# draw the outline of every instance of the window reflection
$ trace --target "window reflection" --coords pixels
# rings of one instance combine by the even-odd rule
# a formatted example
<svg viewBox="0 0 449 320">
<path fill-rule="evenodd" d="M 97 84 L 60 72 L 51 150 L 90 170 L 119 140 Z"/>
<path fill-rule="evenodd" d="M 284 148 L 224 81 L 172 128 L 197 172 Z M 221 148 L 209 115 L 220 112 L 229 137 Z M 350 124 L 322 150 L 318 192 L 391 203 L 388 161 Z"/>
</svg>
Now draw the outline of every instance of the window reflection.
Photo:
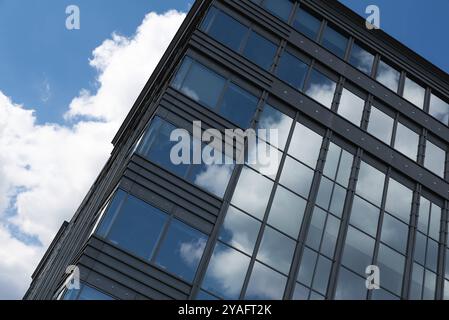
<svg viewBox="0 0 449 320">
<path fill-rule="evenodd" d="M 269 139 L 273 146 L 278 148 L 283 151 L 287 141 L 291 126 L 293 122 L 293 119 L 267 104 L 266 104 L 258 122 L 258 129 L 266 129 L 268 135 L 270 129 L 277 129 L 278 133 L 278 142 L 273 143 L 272 139 Z"/>
<path fill-rule="evenodd" d="M 385 210 L 394 215 L 406 223 L 408 223 L 410 218 L 411 208 L 413 193 L 410 189 L 404 186 L 393 179 L 389 179 L 387 197 L 385 206 Z"/>
<path fill-rule="evenodd" d="M 395 141 L 395 149 L 399 151 L 411 159 L 416 161 L 419 141 L 419 135 L 415 132 L 404 125 L 398 122 Z"/>
<path fill-rule="evenodd" d="M 404 269 L 405 261 L 405 257 L 391 249 L 381 244 L 379 250 L 377 262 L 382 276 L 381 286 L 390 291 L 398 295 L 402 294 L 401 293 L 402 287 L 402 281 Z"/>
<path fill-rule="evenodd" d="M 355 274 L 344 268 L 341 268 L 339 274 L 336 292 L 335 297 L 336 300 L 366 300 L 367 291 L 365 285 L 366 279 L 361 277 Z"/>
<path fill-rule="evenodd" d="M 287 156 L 284 165 L 280 180 L 281 184 L 302 196 L 308 197 L 314 173 L 311 169 L 303 165 L 297 161 L 292 158 Z"/>
<path fill-rule="evenodd" d="M 392 118 L 383 112 L 373 106 L 371 108 L 370 117 L 367 130 L 368 132 L 385 143 L 390 145 L 391 141 L 394 122 L 393 118 Z"/>
<path fill-rule="evenodd" d="M 430 102 L 429 113 L 438 120 L 448 126 L 449 122 L 449 104 L 433 94 L 431 94 Z"/>
<path fill-rule="evenodd" d="M 383 61 L 381 60 L 378 67 L 376 79 L 378 81 L 385 86 L 391 90 L 397 93 L 399 86 L 400 72 L 395 69 Z"/>
<path fill-rule="evenodd" d="M 313 131 L 305 126 L 299 123 L 297 123 L 294 131 L 288 152 L 292 156 L 313 168 L 315 167 L 319 154 L 321 148 L 322 140 L 322 136 Z"/>
<path fill-rule="evenodd" d="M 343 35 L 332 28 L 328 26 L 327 25 L 323 35 L 322 41 L 322 45 L 326 48 L 331 52 L 336 55 L 342 59 L 344 59 L 348 42 L 348 38 L 344 36 Z"/>
<path fill-rule="evenodd" d="M 374 245 L 375 241 L 370 237 L 350 226 L 347 233 L 346 242 L 344 248 L 342 264 L 357 273 L 364 276 L 366 267 L 372 264 L 372 257 L 374 249 Z"/>
<path fill-rule="evenodd" d="M 388 214 L 384 214 L 382 225 L 381 241 L 386 244 L 400 252 L 405 254 L 407 244 L 408 230 L 408 226 L 392 216 Z"/>
<path fill-rule="evenodd" d="M 84 301 L 88 300 L 92 301 L 93 300 L 113 300 L 115 299 L 106 294 L 91 286 L 84 283 L 81 283 L 79 289 L 70 289 L 65 292 L 63 297 L 62 300 L 84 300 Z"/>
<path fill-rule="evenodd" d="M 287 280 L 286 277 L 261 264 L 256 262 L 253 269 L 246 293 L 245 299 L 250 300 L 281 300 L 283 296 Z"/>
<path fill-rule="evenodd" d="M 295 56 L 287 51 L 285 51 L 280 59 L 279 65 L 277 69 L 277 74 L 279 78 L 298 90 L 302 90 L 306 74 L 308 69 L 308 65 L 300 59 Z"/>
<path fill-rule="evenodd" d="M 403 97 L 418 107 L 422 109 L 423 109 L 424 103 L 425 93 L 425 89 L 412 80 L 407 77 L 405 80 Z"/>
<path fill-rule="evenodd" d="M 293 7 L 293 3 L 289 0 L 256 0 L 256 2 L 260 3 L 264 8 L 283 20 L 287 21 L 289 17 Z"/>
<path fill-rule="evenodd" d="M 338 114 L 339 114 L 357 126 L 360 126 L 361 121 L 363 113 L 365 101 L 358 96 L 353 93 L 345 88 L 344 87 L 342 93 L 338 109 Z"/>
<path fill-rule="evenodd" d="M 252 30 L 243 51 L 243 55 L 251 61 L 266 70 L 269 70 L 272 66 L 277 49 L 277 45 L 275 44 L 258 33 Z"/>
<path fill-rule="evenodd" d="M 373 167 L 364 162 L 362 162 L 360 167 L 356 190 L 358 194 L 362 196 L 366 199 L 372 202 L 376 205 L 380 207 L 384 185 L 385 175 Z"/>
<path fill-rule="evenodd" d="M 317 18 L 306 11 L 300 7 L 297 12 L 296 17 L 293 23 L 293 27 L 300 32 L 314 41 L 316 39 L 321 25 L 321 21 Z"/>
<path fill-rule="evenodd" d="M 364 49 L 357 44 L 355 42 L 352 47 L 350 56 L 349 60 L 350 64 L 351 64 L 358 69 L 368 75 L 370 75 L 374 61 L 374 55 Z"/>
<path fill-rule="evenodd" d="M 326 107 L 330 109 L 332 104 L 336 87 L 336 82 L 332 80 L 321 72 L 314 68 L 311 73 L 307 84 L 305 90 L 306 94 Z"/>
<path fill-rule="evenodd" d="M 374 237 L 376 237 L 380 209 L 374 206 L 368 202 L 357 196 L 354 197 L 353 205 L 350 218 L 350 223 L 354 226 Z"/>
<path fill-rule="evenodd" d="M 424 166 L 428 169 L 442 178 L 444 178 L 445 165 L 446 159 L 446 152 L 428 140 L 427 140 L 426 144 L 426 148 L 424 162 Z"/>
</svg>

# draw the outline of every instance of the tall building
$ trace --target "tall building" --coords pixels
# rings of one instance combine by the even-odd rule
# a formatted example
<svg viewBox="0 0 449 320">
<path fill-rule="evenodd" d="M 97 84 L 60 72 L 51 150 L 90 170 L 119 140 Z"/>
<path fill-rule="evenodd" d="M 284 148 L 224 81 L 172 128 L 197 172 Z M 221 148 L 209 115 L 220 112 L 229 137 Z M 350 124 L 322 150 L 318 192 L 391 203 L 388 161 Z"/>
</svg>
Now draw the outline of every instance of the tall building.
<svg viewBox="0 0 449 320">
<path fill-rule="evenodd" d="M 362 18 L 336 0 L 197 0 L 114 139 L 112 155 L 70 222 L 64 223 L 33 275 L 33 281 L 24 299 L 440 299 L 449 298 L 449 242 L 447 238 L 449 199 L 448 145 L 449 141 L 449 75 L 380 30 L 369 30 Z M 193 121 L 201 121 L 203 130 L 212 128 L 217 135 L 230 128 L 261 128 L 278 130 L 278 139 L 269 146 L 280 158 L 277 169 L 267 174 L 257 163 L 237 164 L 234 157 L 245 145 L 236 143 L 231 154 L 216 147 L 215 154 L 231 160 L 223 163 L 175 164 L 169 156 L 176 143 L 169 138 L 175 128 L 184 128 L 193 135 Z M 69 279 L 66 267 L 73 265 L 80 271 L 81 286 L 79 290 L 64 285 Z M 194 137 L 190 146 L 192 152 L 207 151 L 208 144 Z M 376 280 L 380 274 L 380 288 L 367 290 L 367 271 Z"/>
</svg>

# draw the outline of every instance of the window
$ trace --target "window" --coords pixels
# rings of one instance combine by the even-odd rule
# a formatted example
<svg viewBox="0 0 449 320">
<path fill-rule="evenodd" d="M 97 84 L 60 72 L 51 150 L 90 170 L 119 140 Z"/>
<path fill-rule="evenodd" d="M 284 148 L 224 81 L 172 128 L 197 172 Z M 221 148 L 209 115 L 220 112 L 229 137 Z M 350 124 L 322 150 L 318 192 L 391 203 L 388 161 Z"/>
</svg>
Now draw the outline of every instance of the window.
<svg viewBox="0 0 449 320">
<path fill-rule="evenodd" d="M 378 223 L 379 217 L 380 209 L 374 206 L 368 202 L 357 196 L 354 197 L 352 210 L 351 212 L 350 223 L 354 226 L 374 237 L 376 237 Z"/>
<path fill-rule="evenodd" d="M 316 40 L 321 24 L 320 20 L 308 12 L 303 9 L 304 8 L 299 7 L 294 21 L 293 23 L 293 27 L 300 32 L 311 39 Z"/>
<path fill-rule="evenodd" d="M 417 157 L 418 148 L 419 140 L 419 135 L 415 132 L 399 122 L 397 126 L 396 136 L 394 145 L 395 149 L 399 151 L 408 157 L 415 161 L 416 161 Z"/>
<path fill-rule="evenodd" d="M 285 50 L 280 60 L 279 65 L 277 70 L 277 74 L 279 78 L 298 90 L 302 90 L 304 82 L 305 77 L 308 69 L 308 65 L 304 62 L 292 54 Z"/>
<path fill-rule="evenodd" d="M 411 210 L 413 191 L 394 180 L 390 178 L 389 180 L 385 208 L 386 211 L 392 214 L 406 223 L 409 223 Z"/>
<path fill-rule="evenodd" d="M 332 104 L 336 87 L 336 82 L 325 75 L 321 72 L 314 68 L 311 72 L 308 82 L 305 89 L 305 93 L 312 98 L 326 107 L 330 109 Z"/>
<path fill-rule="evenodd" d="M 367 291 L 365 283 L 366 279 L 357 275 L 350 271 L 345 268 L 341 268 L 339 274 L 336 292 L 335 297 L 336 300 L 366 300 Z"/>
<path fill-rule="evenodd" d="M 356 190 L 357 194 L 372 202 L 375 205 L 380 207 L 384 185 L 385 175 L 373 167 L 362 161 L 360 168 L 359 173 Z"/>
<path fill-rule="evenodd" d="M 375 242 L 372 238 L 361 232 L 352 227 L 349 227 L 346 238 L 346 242 L 344 248 L 342 263 L 344 266 L 359 274 L 360 275 L 365 276 L 365 270 L 367 266 L 372 264 L 372 258 L 374 250 L 374 246 Z"/>
<path fill-rule="evenodd" d="M 343 35 L 332 28 L 328 26 L 327 25 L 323 35 L 322 41 L 322 45 L 326 48 L 331 52 L 336 55 L 342 59 L 344 59 L 348 42 L 348 38 L 344 36 Z"/>
<path fill-rule="evenodd" d="M 127 195 L 127 197 L 123 197 L 119 206 L 112 206 L 107 210 L 97 231 L 98 235 L 106 239 L 113 244 L 139 257 L 148 261 L 189 282 L 193 280 L 207 240 L 207 236 L 174 218 L 170 220 L 168 214 L 131 195 Z M 121 191 L 116 194 L 121 197 Z"/>
<path fill-rule="evenodd" d="M 246 293 L 245 298 L 247 300 L 282 300 L 287 280 L 287 278 L 279 273 L 265 266 L 260 263 L 256 262 L 253 269 Z"/>
<path fill-rule="evenodd" d="M 293 3 L 289 0 L 251 0 L 259 4 L 267 10 L 275 15 L 281 19 L 285 21 L 287 21 L 290 16 L 293 7 Z"/>
<path fill-rule="evenodd" d="M 369 121 L 367 131 L 371 134 L 385 143 L 389 145 L 391 144 L 391 140 L 392 136 L 394 121 L 391 117 L 386 114 L 373 106 L 372 105 L 371 109 Z"/>
<path fill-rule="evenodd" d="M 176 89 L 180 91 L 192 99 L 214 111 L 243 128 L 248 128 L 257 107 L 258 99 L 254 95 L 234 84 L 230 82 L 226 87 L 227 80 L 213 71 L 189 57 L 186 57 L 177 73 L 172 85 Z M 223 94 L 223 99 L 219 100 Z"/>
<path fill-rule="evenodd" d="M 433 94 L 431 94 L 430 102 L 429 113 L 438 120 L 448 126 L 449 122 L 449 104 Z"/>
<path fill-rule="evenodd" d="M 100 291 L 95 288 L 84 283 L 81 283 L 79 291 L 78 289 L 70 289 L 65 292 L 62 300 L 115 300 L 112 297 Z"/>
<path fill-rule="evenodd" d="M 297 196 L 283 187 L 279 186 L 276 191 L 270 211 L 268 219 L 268 223 L 279 230 L 284 232 L 293 238 L 297 239 L 301 225 L 306 205 L 306 200 Z"/>
<path fill-rule="evenodd" d="M 292 156 L 313 168 L 315 167 L 320 152 L 322 141 L 322 136 L 313 131 L 307 127 L 297 122 L 296 124 L 289 148 L 288 153 Z"/>
<path fill-rule="evenodd" d="M 228 246 L 218 242 L 215 247 L 204 280 L 202 284 L 202 288 L 216 295 L 225 299 L 232 300 L 238 299 L 241 291 L 250 260 L 250 258 L 236 250 L 231 248 Z"/>
<path fill-rule="evenodd" d="M 341 97 L 338 108 L 338 114 L 345 118 L 357 126 L 360 126 L 364 108 L 365 101 L 361 98 L 345 88 L 343 89 Z"/>
<path fill-rule="evenodd" d="M 273 143 L 273 141 L 270 141 L 273 145 L 281 150 L 284 150 L 290 131 L 291 126 L 293 122 L 292 118 L 284 114 L 278 110 L 267 104 L 266 104 L 258 122 L 258 129 L 266 129 L 268 135 L 270 129 L 276 129 L 278 133 L 278 143 Z"/>
<path fill-rule="evenodd" d="M 288 156 L 287 155 L 284 165 L 280 180 L 280 184 L 286 187 L 300 195 L 306 197 L 308 197 L 314 173 L 313 170 L 305 166 L 299 162 Z"/>
<path fill-rule="evenodd" d="M 217 150 L 213 150 L 222 156 L 216 156 L 216 159 L 221 159 L 221 163 L 205 164 L 174 164 L 170 157 L 171 152 L 178 142 L 170 141 L 170 135 L 177 128 L 171 124 L 157 116 L 151 122 L 138 147 L 137 152 L 142 156 L 169 171 L 204 189 L 221 198 L 222 198 L 225 192 L 235 164 L 225 164 L 234 162 L 230 159 L 228 159 Z M 192 139 L 189 135 L 190 143 L 190 151 L 188 158 L 189 160 L 192 152 Z M 206 145 L 201 143 L 202 152 Z"/>
<path fill-rule="evenodd" d="M 426 146 L 424 162 L 424 166 L 428 169 L 442 178 L 444 178 L 445 167 L 446 157 L 446 153 L 445 151 L 428 140 L 427 139 Z"/>
<path fill-rule="evenodd" d="M 243 56 L 244 56 L 265 70 L 269 70 L 272 66 L 277 49 L 277 45 L 272 42 L 259 34 L 258 32 L 252 31 L 249 36 L 248 40 L 243 51 Z"/>
<path fill-rule="evenodd" d="M 231 203 L 248 213 L 261 220 L 263 219 L 273 185 L 272 181 L 257 173 L 248 167 L 244 167 L 242 171 L 231 201 Z"/>
<path fill-rule="evenodd" d="M 155 261 L 156 264 L 162 268 L 167 270 L 172 273 L 189 282 L 192 282 L 194 278 L 208 238 L 200 232 L 175 219 L 174 219 L 169 227 L 166 235 L 161 245 Z"/>
<path fill-rule="evenodd" d="M 382 242 L 388 245 L 392 248 L 404 254 L 406 250 L 408 233 L 408 226 L 399 220 L 388 214 L 384 214 L 382 226 L 381 237 Z"/>
<path fill-rule="evenodd" d="M 306 243 L 308 247 L 318 252 L 320 252 L 325 256 L 331 259 L 333 259 L 336 242 L 338 235 L 340 224 L 340 220 L 331 215 L 328 215 L 327 212 L 315 206 L 313 213 L 310 227 L 308 233 Z"/>
<path fill-rule="evenodd" d="M 374 61 L 374 55 L 364 49 L 357 44 L 355 42 L 352 47 L 349 62 L 351 64 L 358 69 L 368 75 L 370 75 L 372 70 L 372 68 Z"/>
<path fill-rule="evenodd" d="M 400 72 L 395 69 L 383 61 L 381 60 L 378 67 L 376 79 L 378 81 L 385 86 L 391 90 L 397 93 L 398 92 L 400 76 Z"/>
<path fill-rule="evenodd" d="M 425 91 L 425 89 L 409 78 L 407 77 L 405 80 L 404 91 L 403 95 L 405 99 L 406 99 L 412 103 L 416 106 L 422 109 L 423 109 L 424 105 Z"/>
<path fill-rule="evenodd" d="M 399 296 L 401 295 L 402 285 L 402 281 L 405 263 L 405 257 L 391 249 L 381 244 L 379 250 L 377 262 L 382 276 L 381 285 L 384 288 Z"/>
</svg>

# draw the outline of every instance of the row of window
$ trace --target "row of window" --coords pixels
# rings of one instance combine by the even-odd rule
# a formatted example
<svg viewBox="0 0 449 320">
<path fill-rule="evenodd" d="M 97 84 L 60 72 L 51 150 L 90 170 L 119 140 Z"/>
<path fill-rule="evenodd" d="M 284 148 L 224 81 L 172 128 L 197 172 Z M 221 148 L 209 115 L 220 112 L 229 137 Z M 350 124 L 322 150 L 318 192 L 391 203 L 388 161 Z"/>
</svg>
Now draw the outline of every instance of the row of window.
<svg viewBox="0 0 449 320">
<path fill-rule="evenodd" d="M 84 283 L 80 283 L 80 287 L 78 288 L 72 287 L 68 289 L 63 290 L 60 295 L 57 299 L 60 300 L 90 300 L 88 301 L 97 300 L 113 300 L 115 299 L 106 294 L 91 286 Z"/>
<path fill-rule="evenodd" d="M 322 24 L 324 20 L 306 10 L 303 5 L 299 5 L 295 10 L 292 1 L 288 0 L 271 1 L 257 0 L 252 0 L 288 23 L 290 16 L 293 13 L 292 26 L 297 30 L 313 40 L 318 41 L 324 47 L 342 59 L 346 59 L 346 53 L 349 47 L 349 37 L 338 31 L 327 23 L 321 36 L 319 33 Z M 407 100 L 419 108 L 424 110 L 438 120 L 446 125 L 449 125 L 449 102 L 444 100 L 436 93 L 430 93 L 430 101 L 427 108 L 425 100 L 426 94 L 425 86 L 417 83 L 411 76 L 407 75 L 403 76 L 401 71 L 388 62 L 382 57 L 378 63 L 377 69 L 373 77 L 379 82 L 392 91 L 401 95 Z M 368 75 L 371 75 L 374 67 L 375 55 L 364 48 L 356 40 L 350 49 L 347 61 L 355 67 Z"/>
</svg>

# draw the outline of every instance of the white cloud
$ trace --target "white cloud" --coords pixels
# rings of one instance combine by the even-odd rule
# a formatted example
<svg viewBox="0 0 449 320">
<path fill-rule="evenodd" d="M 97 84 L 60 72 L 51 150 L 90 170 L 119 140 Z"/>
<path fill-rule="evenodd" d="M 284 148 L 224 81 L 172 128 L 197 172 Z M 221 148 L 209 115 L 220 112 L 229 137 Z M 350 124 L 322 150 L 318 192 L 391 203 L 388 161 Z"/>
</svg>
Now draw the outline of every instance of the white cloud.
<svg viewBox="0 0 449 320">
<path fill-rule="evenodd" d="M 164 14 L 149 13 L 138 28 L 135 35 L 129 38 L 115 34 L 94 50 L 90 65 L 98 71 L 98 91 L 93 93 L 83 89 L 72 101 L 65 115 L 70 124 L 53 124 L 37 125 L 35 112 L 17 104 L 0 91 L 0 175 L 0 219 L 4 225 L 0 225 L 0 298 L 21 298 L 30 281 L 30 275 L 64 219 L 70 219 L 107 159 L 112 148 L 110 142 L 184 18 L 186 14 L 175 11 L 170 11 Z M 12 237 L 5 225 L 12 225 L 24 233 L 38 237 L 43 246 L 25 244 Z M 5 210 L 12 206 L 17 212 L 12 216 Z"/>
</svg>

